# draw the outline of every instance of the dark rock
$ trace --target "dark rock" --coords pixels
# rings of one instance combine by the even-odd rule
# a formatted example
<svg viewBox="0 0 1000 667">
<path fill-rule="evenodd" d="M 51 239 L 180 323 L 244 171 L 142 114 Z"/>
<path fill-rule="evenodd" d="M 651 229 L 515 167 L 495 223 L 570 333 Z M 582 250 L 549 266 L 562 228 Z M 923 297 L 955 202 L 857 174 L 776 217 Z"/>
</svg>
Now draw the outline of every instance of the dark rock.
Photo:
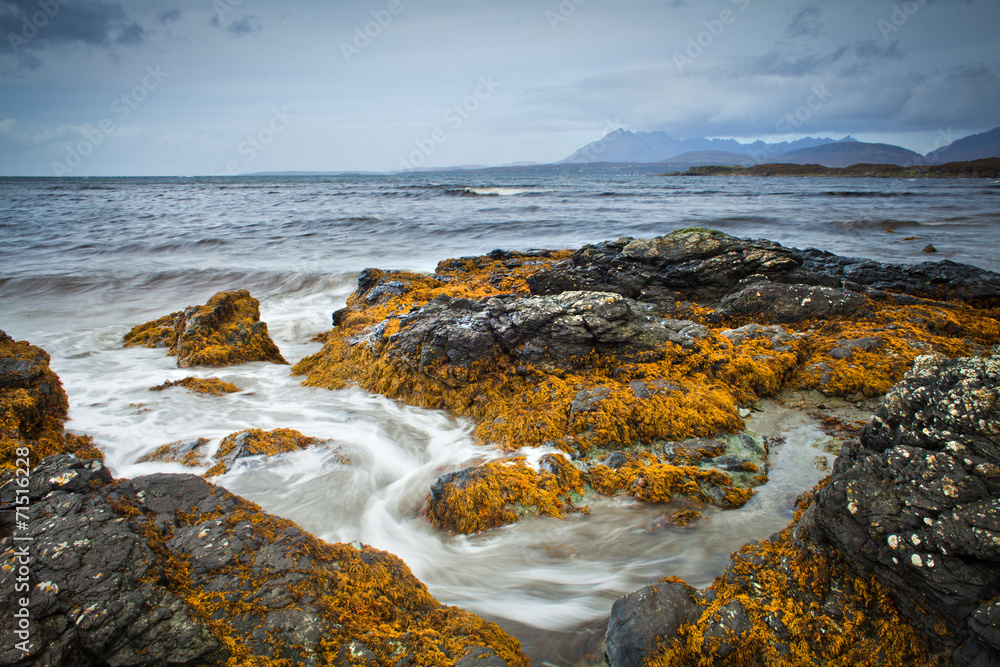
<svg viewBox="0 0 1000 667">
<path fill-rule="evenodd" d="M 868 260 L 842 257 L 815 249 L 791 249 L 766 240 L 739 239 L 714 230 L 695 229 L 676 231 L 667 236 L 650 239 L 627 238 L 584 247 L 574 253 L 570 264 L 539 272 L 527 279 L 533 295 L 552 295 L 567 291 L 589 290 L 618 293 L 630 298 L 657 305 L 687 299 L 710 301 L 743 289 L 749 281 L 825 287 L 864 292 L 894 292 L 941 300 L 959 299 L 983 306 L 1000 304 L 1000 274 L 948 261 L 911 265 L 889 264 Z"/>
<path fill-rule="evenodd" d="M 610 389 L 602 386 L 598 386 L 592 388 L 581 390 L 574 398 L 570 406 L 570 415 L 590 411 L 610 396 Z"/>
<path fill-rule="evenodd" d="M 681 626 L 696 621 L 702 613 L 702 609 L 693 597 L 689 588 L 682 584 L 668 582 L 646 587 L 619 599 L 614 603 L 605 639 L 606 645 L 606 655 L 611 667 L 643 667 L 646 659 L 655 653 L 657 640 L 662 637 L 673 637 Z"/>
<path fill-rule="evenodd" d="M 699 339 L 710 335 L 705 327 L 686 320 L 659 320 L 650 314 L 647 307 L 614 293 L 588 292 L 566 292 L 553 297 L 522 297 L 504 296 L 478 301 L 438 297 L 403 317 L 401 321 L 402 331 L 385 342 L 425 371 L 442 364 L 467 365 L 474 361 L 490 359 L 492 354 L 503 351 L 518 359 L 566 366 L 594 351 L 627 355 L 656 349 L 669 341 L 689 348 Z"/>
<path fill-rule="evenodd" d="M 888 587 L 897 605 L 938 649 L 954 650 L 965 643 L 977 644 L 975 653 L 995 651 L 989 620 L 996 613 L 988 601 L 996 595 L 1000 572 L 1000 413 L 1000 358 L 947 360 L 921 356 L 903 381 L 895 386 L 862 434 L 860 445 L 839 456 L 831 482 L 817 495 L 814 523 L 833 547 L 848 557 L 861 572 L 871 572 Z M 933 627 L 943 618 L 949 633 L 941 636 Z M 991 654 L 1000 663 L 1000 653 Z"/>
<path fill-rule="evenodd" d="M 182 440 L 162 445 L 153 451 L 139 458 L 138 463 L 155 461 L 168 462 L 176 462 L 191 467 L 201 466 L 204 462 L 203 453 L 211 442 L 206 438 L 195 438 L 187 440 Z"/>
<path fill-rule="evenodd" d="M 867 304 L 865 297 L 847 290 L 834 288 L 773 283 L 759 283 L 725 297 L 722 301 L 718 312 L 725 317 L 761 317 L 773 322 L 785 323 L 854 315 Z"/>
<path fill-rule="evenodd" d="M 667 442 L 663 447 L 664 462 L 679 465 L 686 465 L 697 462 L 703 458 L 711 458 L 718 457 L 726 451 L 726 445 L 723 441 L 712 439 L 695 438 L 679 442 Z"/>
<path fill-rule="evenodd" d="M 455 667 L 507 667 L 507 664 L 489 647 L 475 647 L 464 656 L 455 662 Z"/>
<path fill-rule="evenodd" d="M 379 665 L 374 648 L 383 652 L 419 650 L 419 643 L 409 644 L 404 633 L 437 633 L 436 640 L 462 650 L 470 646 L 482 651 L 484 638 L 500 631 L 467 613 L 438 604 L 397 558 L 368 547 L 326 544 L 219 487 L 191 475 L 153 475 L 116 483 L 100 461 L 83 461 L 64 455 L 47 458 L 32 472 L 30 490 L 31 521 L 16 534 L 29 540 L 15 541 L 6 529 L 0 547 L 5 562 L 16 563 L 25 549 L 31 560 L 26 568 L 0 568 L 0 612 L 12 619 L 26 598 L 31 626 L 30 651 L 20 652 L 14 624 L 7 624 L 1 632 L 0 665 L 74 667 L 81 665 L 190 666 L 257 662 L 255 658 L 281 659 L 295 665 Z M 357 594 L 393 600 L 384 613 L 365 609 L 367 622 L 353 619 L 360 602 L 336 602 Z M 509 667 L 527 665 L 520 654 L 513 654 Z M 387 635 L 370 632 L 383 623 L 393 626 Z M 374 581 L 388 581 L 381 590 L 370 589 Z M 453 634 L 438 630 L 442 627 L 466 628 Z M 241 657 L 231 653 L 230 646 L 248 652 Z M 319 595 L 325 599 L 322 605 L 312 605 Z"/>
<path fill-rule="evenodd" d="M 938 252 L 936 248 L 933 245 L 929 244 L 922 249 L 922 252 L 927 253 L 934 253 Z"/>
</svg>

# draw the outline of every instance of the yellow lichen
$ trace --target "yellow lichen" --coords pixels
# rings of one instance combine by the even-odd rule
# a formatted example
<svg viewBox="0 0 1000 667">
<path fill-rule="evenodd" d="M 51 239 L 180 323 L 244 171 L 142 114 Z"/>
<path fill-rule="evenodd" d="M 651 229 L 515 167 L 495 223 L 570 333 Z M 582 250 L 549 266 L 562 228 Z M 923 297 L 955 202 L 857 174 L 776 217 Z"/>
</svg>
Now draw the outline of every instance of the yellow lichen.
<svg viewBox="0 0 1000 667">
<path fill-rule="evenodd" d="M 228 435 L 221 442 L 216 454 L 217 464 L 204 473 L 205 478 L 226 474 L 228 467 L 224 460 L 228 456 L 233 454 L 237 447 L 242 445 L 246 456 L 262 455 L 273 456 L 278 454 L 299 451 L 324 442 L 317 438 L 306 436 L 296 430 L 288 428 L 281 428 L 268 431 L 255 428 Z"/>
</svg>

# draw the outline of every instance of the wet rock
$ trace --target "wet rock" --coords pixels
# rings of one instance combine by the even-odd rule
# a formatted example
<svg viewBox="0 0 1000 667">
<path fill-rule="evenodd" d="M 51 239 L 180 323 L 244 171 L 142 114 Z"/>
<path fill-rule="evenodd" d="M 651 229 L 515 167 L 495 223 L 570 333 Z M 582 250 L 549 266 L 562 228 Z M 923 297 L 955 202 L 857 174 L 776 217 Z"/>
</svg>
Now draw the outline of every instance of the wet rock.
<svg viewBox="0 0 1000 667">
<path fill-rule="evenodd" d="M 856 315 L 867 304 L 866 298 L 848 290 L 823 287 L 774 283 L 758 283 L 725 297 L 721 302 L 718 312 L 725 317 L 760 317 L 772 322 L 785 323 Z"/>
<path fill-rule="evenodd" d="M 246 290 L 216 293 L 204 306 L 194 306 L 133 328 L 124 337 L 124 346 L 168 347 L 168 355 L 177 356 L 178 367 L 205 366 L 220 366 L 259 361 L 287 364 L 268 333 L 266 324 L 260 320 L 259 302 Z"/>
<path fill-rule="evenodd" d="M 646 587 L 616 600 L 613 606 L 605 638 L 607 658 L 612 667 L 643 667 L 645 660 L 653 654 L 658 638 L 674 636 L 681 626 L 692 623 L 701 615 L 702 609 L 692 594 L 693 590 L 683 584 L 668 582 Z"/>
<path fill-rule="evenodd" d="M 24 536 L 29 537 L 31 561 L 26 576 L 32 632 L 28 653 L 19 652 L 12 623 L 3 629 L 0 662 L 27 666 L 126 665 L 130 666 L 252 664 L 263 658 L 299 665 L 393 665 L 398 652 L 417 656 L 428 646 L 440 647 L 441 656 L 491 653 L 498 660 L 483 665 L 526 666 L 515 640 L 469 613 L 437 603 L 397 557 L 367 547 L 325 543 L 223 489 L 192 475 L 156 475 L 115 482 L 101 463 L 63 456 L 48 458 L 33 471 L 30 495 L 32 515 Z M 0 612 L 12 618 L 20 606 L 16 568 L 0 568 Z M 5 562 L 15 562 L 23 543 L 14 542 L 6 529 L 0 547 Z M 457 661 L 445 657 L 436 664 L 451 665 Z"/>
<path fill-rule="evenodd" d="M 753 323 L 734 329 L 723 330 L 720 335 L 728 339 L 735 345 L 739 346 L 746 342 L 763 338 L 769 340 L 773 349 L 780 352 L 791 350 L 789 343 L 802 337 L 802 334 L 789 333 L 779 325 L 773 325 L 763 326 L 759 324 Z"/>
<path fill-rule="evenodd" d="M 840 455 L 830 484 L 818 493 L 814 516 L 815 524 L 832 546 L 862 572 L 872 572 L 889 590 L 900 609 L 938 650 L 968 650 L 988 654 L 994 647 L 986 636 L 974 632 L 974 619 L 996 613 L 990 602 L 1000 575 L 1000 389 L 1000 358 L 948 360 L 922 357 L 903 381 L 895 386 L 863 432 L 860 445 Z M 942 636 L 934 628 L 943 620 L 949 631 Z"/>
<path fill-rule="evenodd" d="M 91 458 L 103 458 L 103 454 L 88 437 L 69 435 L 64 432 L 63 424 L 68 412 L 68 401 L 59 378 L 49 367 L 50 356 L 44 350 L 25 341 L 16 341 L 0 330 L 0 470 L 29 469 L 46 456 L 62 453 L 78 453 Z"/>
<path fill-rule="evenodd" d="M 161 391 L 172 387 L 179 386 L 187 389 L 192 392 L 213 395 L 222 395 L 228 393 L 235 393 L 241 391 L 237 386 L 229 382 L 225 382 L 218 378 L 206 378 L 188 377 L 181 380 L 175 381 L 167 381 L 160 385 L 150 388 L 151 391 Z"/>
<path fill-rule="evenodd" d="M 189 467 L 198 467 L 204 464 L 204 451 L 211 442 L 206 438 L 195 438 L 193 439 L 176 441 L 158 447 L 154 451 L 139 458 L 136 462 L 141 463 L 156 461 L 180 463 Z"/>
<path fill-rule="evenodd" d="M 269 431 L 258 429 L 249 429 L 228 435 L 221 442 L 215 455 L 217 463 L 205 473 L 206 478 L 225 474 L 240 459 L 261 455 L 269 456 L 301 450 L 322 444 L 326 441 L 304 435 L 294 429 L 282 428 Z"/>
<path fill-rule="evenodd" d="M 660 320 L 652 316 L 644 306 L 613 293 L 589 292 L 567 292 L 554 297 L 524 297 L 502 296 L 476 301 L 438 297 L 401 318 L 401 332 L 384 341 L 424 371 L 443 364 L 466 365 L 505 353 L 523 361 L 548 363 L 568 368 L 593 352 L 624 355 L 656 349 L 669 341 L 688 348 L 709 334 L 706 328 L 693 322 L 680 320 Z"/>
</svg>

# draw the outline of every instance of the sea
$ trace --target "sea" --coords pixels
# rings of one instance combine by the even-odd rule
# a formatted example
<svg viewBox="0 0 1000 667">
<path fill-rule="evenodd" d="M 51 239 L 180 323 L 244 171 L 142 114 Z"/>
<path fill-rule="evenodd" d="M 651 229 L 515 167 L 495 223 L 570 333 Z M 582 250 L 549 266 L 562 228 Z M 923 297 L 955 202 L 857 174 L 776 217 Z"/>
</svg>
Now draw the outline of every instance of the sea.
<svg viewBox="0 0 1000 667">
<path fill-rule="evenodd" d="M 494 447 L 473 441 L 471 424 L 442 412 L 420 409 L 354 388 L 336 391 L 303 387 L 287 366 L 255 363 L 216 369 L 182 369 L 161 349 L 124 349 L 121 340 L 130 327 L 207 300 L 218 291 L 247 288 L 259 301 L 271 335 L 291 364 L 321 348 L 310 339 L 331 327 L 331 313 L 344 305 L 364 267 L 432 272 L 438 261 L 500 249 L 571 248 L 621 237 L 650 237 L 693 226 L 888 262 L 956 261 L 1000 272 L 1000 182 L 995 180 L 703 177 L 644 174 L 447 173 L 370 176 L 255 176 L 216 178 L 0 178 L 0 330 L 48 350 L 71 402 L 69 431 L 94 435 L 116 477 L 205 471 L 167 463 L 137 463 L 139 458 L 165 443 L 202 436 L 216 445 L 225 435 L 248 428 L 291 428 L 331 442 L 325 446 L 269 459 L 248 459 L 215 481 L 330 542 L 359 541 L 400 556 L 438 599 L 490 619 L 518 638 L 533 664 L 553 667 L 595 665 L 612 604 L 618 597 L 673 574 L 702 587 L 725 569 L 730 552 L 787 526 L 795 497 L 825 476 L 816 459 L 833 459 L 824 435 L 809 415 L 769 401 L 747 419 L 748 428 L 775 438 L 768 484 L 741 510 L 713 511 L 691 528 L 664 527 L 660 518 L 670 507 L 650 507 L 622 498 L 593 499 L 589 517 L 539 518 L 473 536 L 453 536 L 432 529 L 419 513 L 435 477 L 501 455 Z M 222 378 L 242 391 L 223 397 L 194 395 L 181 388 L 152 392 L 148 388 L 191 375 Z"/>
</svg>

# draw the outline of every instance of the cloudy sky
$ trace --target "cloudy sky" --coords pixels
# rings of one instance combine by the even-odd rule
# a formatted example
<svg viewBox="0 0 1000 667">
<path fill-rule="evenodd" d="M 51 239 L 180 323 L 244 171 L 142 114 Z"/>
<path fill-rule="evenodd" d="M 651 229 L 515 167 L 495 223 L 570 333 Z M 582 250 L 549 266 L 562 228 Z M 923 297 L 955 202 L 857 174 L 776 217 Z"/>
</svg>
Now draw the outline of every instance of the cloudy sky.
<svg viewBox="0 0 1000 667">
<path fill-rule="evenodd" d="M 196 175 L 281 170 L 394 170 L 400 167 L 557 161 L 615 128 L 665 131 L 676 138 L 715 137 L 784 140 L 810 135 L 896 143 L 924 154 L 951 140 L 1000 126 L 1000 1 L 984 0 L 293 0 L 279 3 L 262 0 L 0 0 L 0 175 Z"/>
</svg>

